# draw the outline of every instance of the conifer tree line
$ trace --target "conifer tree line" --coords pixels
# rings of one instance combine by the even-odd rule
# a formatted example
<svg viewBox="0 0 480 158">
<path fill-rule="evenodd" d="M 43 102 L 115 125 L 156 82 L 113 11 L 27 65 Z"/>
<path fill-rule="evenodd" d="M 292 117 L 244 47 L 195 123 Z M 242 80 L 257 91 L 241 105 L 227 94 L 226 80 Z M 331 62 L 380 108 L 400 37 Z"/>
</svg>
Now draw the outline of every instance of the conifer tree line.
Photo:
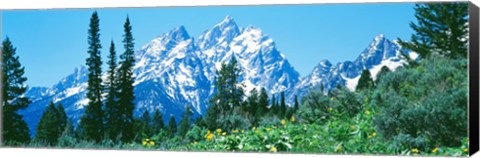
<svg viewBox="0 0 480 158">
<path fill-rule="evenodd" d="M 245 94 L 244 89 L 244 85 L 239 82 L 240 75 L 242 71 L 234 55 L 228 63 L 222 63 L 221 68 L 217 72 L 215 83 L 216 92 L 210 100 L 210 105 L 203 119 L 196 123 L 197 126 L 204 126 L 210 130 L 214 130 L 218 128 L 227 130 L 242 129 L 246 129 L 252 126 L 257 126 L 262 124 L 261 121 L 268 117 L 286 118 L 290 118 L 299 107 L 299 103 L 297 98 L 295 95 L 294 105 L 290 106 L 287 106 L 284 92 L 280 92 L 280 100 L 275 100 L 276 96 L 272 95 L 271 101 L 265 88 L 261 88 L 260 92 L 255 88 L 249 91 L 248 95 Z"/>
</svg>

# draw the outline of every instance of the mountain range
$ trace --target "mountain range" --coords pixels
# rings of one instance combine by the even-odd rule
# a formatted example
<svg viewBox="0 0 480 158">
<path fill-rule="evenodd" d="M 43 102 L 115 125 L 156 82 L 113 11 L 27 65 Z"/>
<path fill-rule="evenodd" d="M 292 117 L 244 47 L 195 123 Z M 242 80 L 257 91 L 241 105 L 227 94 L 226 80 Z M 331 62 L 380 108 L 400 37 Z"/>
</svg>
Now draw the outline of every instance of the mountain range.
<svg viewBox="0 0 480 158">
<path fill-rule="evenodd" d="M 242 71 L 239 79 L 244 85 L 247 93 L 252 89 L 266 88 L 269 95 L 276 95 L 285 91 L 287 101 L 291 103 L 295 94 L 300 98 L 307 94 L 309 90 L 318 88 L 323 84 L 326 90 L 343 84 L 353 91 L 363 70 L 368 68 L 374 78 L 382 66 L 386 66 L 393 70 L 405 64 L 406 60 L 402 52 L 413 59 L 417 56 L 414 52 L 403 51 L 397 42 L 388 40 L 384 35 L 377 35 L 367 48 L 353 61 L 347 61 L 334 64 L 327 60 L 320 60 L 311 73 L 302 78 L 277 47 L 274 41 L 259 28 L 252 26 L 243 28 L 238 26 L 232 17 L 227 16 L 224 20 L 202 33 L 196 40 L 188 34 L 187 30 L 182 26 L 177 27 L 168 32 L 158 36 L 135 52 L 136 63 L 133 68 L 135 78 L 134 91 L 136 97 L 134 115 L 138 116 L 146 110 L 152 113 L 156 108 L 162 112 L 166 121 L 171 114 L 178 120 L 188 105 L 193 109 L 196 116 L 205 114 L 209 99 L 215 92 L 214 84 L 217 70 L 219 70 L 222 62 L 229 62 L 232 56 L 236 58 Z M 21 111 L 33 134 L 43 112 L 49 102 L 60 103 L 64 106 L 68 117 L 77 125 L 89 100 L 86 97 L 88 71 L 85 66 L 79 66 L 70 74 L 51 87 L 29 87 L 25 95 L 33 101 L 28 108 Z M 108 75 L 104 74 L 103 79 Z"/>
</svg>

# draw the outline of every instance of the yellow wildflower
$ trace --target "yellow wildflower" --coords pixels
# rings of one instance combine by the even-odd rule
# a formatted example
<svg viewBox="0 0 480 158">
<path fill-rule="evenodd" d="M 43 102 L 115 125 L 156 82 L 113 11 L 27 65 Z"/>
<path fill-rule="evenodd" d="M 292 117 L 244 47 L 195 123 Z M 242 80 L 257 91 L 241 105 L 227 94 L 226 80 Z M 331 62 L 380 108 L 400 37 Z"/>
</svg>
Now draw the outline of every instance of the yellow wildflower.
<svg viewBox="0 0 480 158">
<path fill-rule="evenodd" d="M 208 140 L 212 140 L 214 136 L 214 134 L 210 133 L 208 135 L 207 133 L 206 139 Z"/>
<path fill-rule="evenodd" d="M 222 136 L 225 136 L 226 134 L 226 132 L 224 132 L 223 131 Z"/>
<path fill-rule="evenodd" d="M 376 136 L 376 132 L 374 132 L 373 131 L 372 136 Z"/>
<path fill-rule="evenodd" d="M 242 130 L 241 133 L 244 133 L 245 131 L 246 130 Z"/>
<path fill-rule="evenodd" d="M 221 133 L 222 131 L 219 127 L 216 131 L 217 133 Z"/>
<path fill-rule="evenodd" d="M 266 131 L 270 131 L 272 129 L 270 128 L 266 128 Z"/>
<path fill-rule="evenodd" d="M 370 135 L 368 135 L 368 138 L 372 138 L 372 136 Z"/>
<path fill-rule="evenodd" d="M 274 146 L 273 145 L 270 149 L 271 152 L 277 152 L 277 148 Z"/>
<path fill-rule="evenodd" d="M 436 147 L 432 150 L 432 153 L 436 153 L 439 149 L 440 148 Z"/>
<path fill-rule="evenodd" d="M 416 148 L 414 148 L 410 150 L 414 153 L 418 153 L 420 151 Z"/>
<path fill-rule="evenodd" d="M 286 122 L 283 118 L 281 121 L 282 126 L 283 125 L 287 124 L 286 123 Z"/>
<path fill-rule="evenodd" d="M 334 97 L 331 97 L 331 101 L 335 100 L 334 99 Z"/>
<path fill-rule="evenodd" d="M 149 144 L 153 146 L 154 144 L 155 146 L 155 142 L 154 141 L 150 141 Z"/>
<path fill-rule="evenodd" d="M 233 130 L 232 133 L 238 133 L 238 130 Z"/>
<path fill-rule="evenodd" d="M 150 141 L 147 137 L 145 140 L 146 141 L 148 141 L 146 142 Z"/>
<path fill-rule="evenodd" d="M 468 152 L 470 150 L 468 148 L 464 148 L 463 150 L 464 152 Z"/>
<path fill-rule="evenodd" d="M 365 114 L 370 115 L 370 111 L 368 109 L 367 111 L 366 109 Z"/>
<path fill-rule="evenodd" d="M 291 119 L 290 119 L 292 123 L 295 122 L 295 117 L 293 116 L 292 115 Z"/>
<path fill-rule="evenodd" d="M 253 127 L 252 130 L 256 130 L 256 127 Z"/>
<path fill-rule="evenodd" d="M 330 111 L 332 111 L 334 109 L 330 107 L 330 108 L 327 109 Z"/>
<path fill-rule="evenodd" d="M 146 145 L 147 143 L 147 141 L 143 141 L 142 144 L 142 145 Z"/>
<path fill-rule="evenodd" d="M 196 141 L 194 141 L 193 144 L 198 144 L 198 142 Z"/>
<path fill-rule="evenodd" d="M 357 128 L 353 125 L 349 126 L 353 129 Z"/>
</svg>

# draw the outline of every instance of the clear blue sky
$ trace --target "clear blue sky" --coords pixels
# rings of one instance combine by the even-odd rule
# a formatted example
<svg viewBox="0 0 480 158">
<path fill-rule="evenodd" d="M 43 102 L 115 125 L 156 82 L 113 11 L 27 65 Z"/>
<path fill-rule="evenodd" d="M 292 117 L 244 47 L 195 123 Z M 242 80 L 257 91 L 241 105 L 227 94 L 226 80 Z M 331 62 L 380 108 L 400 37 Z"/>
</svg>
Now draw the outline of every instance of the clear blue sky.
<svg viewBox="0 0 480 158">
<path fill-rule="evenodd" d="M 413 3 L 382 3 L 378 4 L 336 4 L 302 5 L 248 6 L 184 7 L 142 8 L 131 8 L 97 9 L 100 19 L 103 62 L 105 63 L 110 40 L 115 40 L 118 54 L 123 51 L 122 43 L 123 24 L 127 15 L 129 16 L 132 24 L 135 41 L 135 49 L 138 49 L 155 37 L 170 30 L 179 25 L 184 25 L 191 36 L 197 38 L 203 32 L 221 21 L 228 15 L 232 16 L 240 27 L 246 27 L 252 25 L 260 28 L 275 41 L 279 49 L 302 76 L 306 76 L 321 59 L 328 59 L 334 63 L 354 59 L 364 50 L 376 35 L 383 34 L 390 39 L 402 38 L 408 40 L 413 31 L 409 26 L 409 21 L 415 21 Z M 61 9 L 59 10 L 19 10 L 2 12 L 2 38 L 9 37 L 17 50 L 21 63 L 25 66 L 28 86 L 51 86 L 67 75 L 73 72 L 74 68 L 85 63 L 87 44 L 87 34 L 89 19 L 93 11 L 92 9 Z"/>
</svg>

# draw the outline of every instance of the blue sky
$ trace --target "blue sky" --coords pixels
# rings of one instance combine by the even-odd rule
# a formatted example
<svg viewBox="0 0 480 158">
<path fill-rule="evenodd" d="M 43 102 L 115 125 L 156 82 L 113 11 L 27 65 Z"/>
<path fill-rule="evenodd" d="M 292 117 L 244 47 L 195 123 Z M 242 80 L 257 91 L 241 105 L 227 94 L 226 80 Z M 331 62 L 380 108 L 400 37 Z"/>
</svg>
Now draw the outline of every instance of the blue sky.
<svg viewBox="0 0 480 158">
<path fill-rule="evenodd" d="M 252 25 L 260 28 L 275 41 L 279 49 L 299 73 L 303 76 L 307 75 L 320 60 L 327 59 L 334 63 L 354 59 L 366 48 L 376 35 L 381 34 L 392 40 L 397 38 L 408 39 L 413 32 L 409 25 L 409 21 L 415 21 L 413 3 L 382 3 L 378 4 L 335 4 L 301 5 L 249 6 L 184 7 L 142 8 L 127 8 L 97 9 L 100 19 L 103 62 L 105 62 L 110 40 L 114 40 L 118 54 L 123 51 L 122 44 L 123 24 L 127 15 L 129 16 L 132 24 L 135 41 L 135 49 L 138 49 L 155 37 L 170 30 L 179 25 L 184 25 L 191 36 L 197 38 L 204 31 L 219 23 L 228 15 L 232 16 L 240 27 L 245 27 Z M 73 72 L 74 68 L 84 64 L 87 56 L 87 31 L 92 9 L 59 9 L 55 10 L 27 10 L 1 11 L 2 21 L 1 26 L 2 38 L 8 36 L 17 50 L 21 63 L 25 66 L 28 86 L 45 86 L 50 87 L 64 77 Z"/>
</svg>

